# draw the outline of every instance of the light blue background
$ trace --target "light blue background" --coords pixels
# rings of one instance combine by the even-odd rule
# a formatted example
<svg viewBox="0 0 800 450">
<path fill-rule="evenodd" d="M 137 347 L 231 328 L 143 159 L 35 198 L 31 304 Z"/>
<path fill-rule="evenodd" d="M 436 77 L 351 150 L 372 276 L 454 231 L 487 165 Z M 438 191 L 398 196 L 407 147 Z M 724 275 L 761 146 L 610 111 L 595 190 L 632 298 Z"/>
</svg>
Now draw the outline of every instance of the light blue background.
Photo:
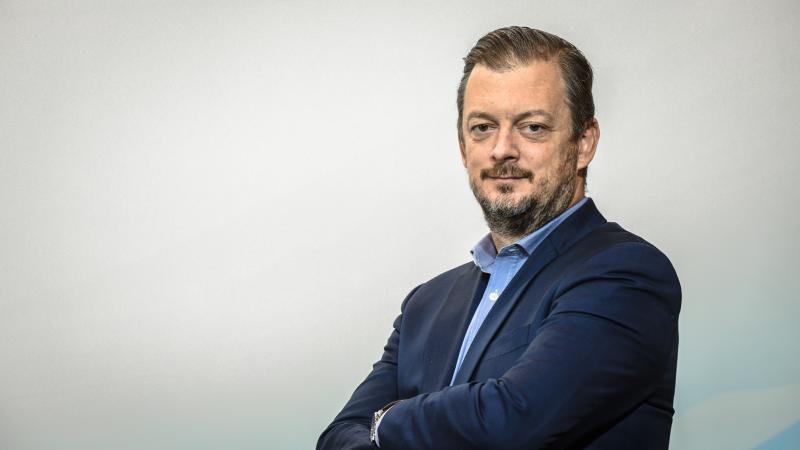
<svg viewBox="0 0 800 450">
<path fill-rule="evenodd" d="M 690 2 L 542 2 L 80 1 L 0 1 L 0 448 L 7 450 L 60 449 L 308 449 L 379 356 L 405 293 L 418 283 L 469 259 L 468 249 L 486 230 L 459 163 L 455 129 L 455 93 L 464 54 L 483 33 L 508 24 L 525 24 L 557 33 L 583 49 L 596 69 L 595 95 L 602 136 L 588 179 L 589 192 L 606 216 L 657 245 L 672 259 L 685 289 L 673 449 L 800 449 L 800 307 L 795 290 L 799 249 L 797 107 L 800 103 L 800 5 L 794 1 Z"/>
</svg>

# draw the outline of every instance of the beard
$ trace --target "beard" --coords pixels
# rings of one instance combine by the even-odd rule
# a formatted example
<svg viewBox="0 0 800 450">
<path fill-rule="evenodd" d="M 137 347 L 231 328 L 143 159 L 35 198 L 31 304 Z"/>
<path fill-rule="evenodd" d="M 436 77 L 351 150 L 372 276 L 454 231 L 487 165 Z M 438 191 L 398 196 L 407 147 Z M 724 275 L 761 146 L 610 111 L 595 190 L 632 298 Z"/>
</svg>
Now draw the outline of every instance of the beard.
<svg viewBox="0 0 800 450">
<path fill-rule="evenodd" d="M 568 148 L 564 160 L 553 180 L 547 177 L 537 177 L 534 173 L 520 168 L 513 163 L 506 163 L 481 171 L 480 178 L 484 180 L 489 177 L 507 176 L 527 178 L 529 182 L 536 184 L 537 189 L 532 193 L 516 201 L 506 194 L 512 193 L 514 189 L 512 185 L 501 184 L 497 189 L 503 195 L 497 200 L 490 200 L 485 192 L 479 188 L 475 180 L 469 176 L 470 187 L 483 211 L 485 220 L 492 233 L 507 238 L 518 238 L 531 233 L 554 219 L 569 207 L 576 189 L 577 144 Z"/>
</svg>

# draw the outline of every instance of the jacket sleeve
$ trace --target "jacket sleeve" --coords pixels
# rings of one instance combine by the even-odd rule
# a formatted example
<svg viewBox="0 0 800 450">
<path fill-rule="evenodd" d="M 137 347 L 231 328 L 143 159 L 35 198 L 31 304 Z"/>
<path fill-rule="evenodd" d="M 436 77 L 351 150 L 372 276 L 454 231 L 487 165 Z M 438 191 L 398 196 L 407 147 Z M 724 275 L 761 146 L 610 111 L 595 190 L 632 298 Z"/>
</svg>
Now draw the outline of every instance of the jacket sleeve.
<svg viewBox="0 0 800 450">
<path fill-rule="evenodd" d="M 356 389 L 342 410 L 320 436 L 317 443 L 317 450 L 358 450 L 375 449 L 369 439 L 369 430 L 373 413 L 389 403 L 398 399 L 397 376 L 397 367 L 398 351 L 402 322 L 403 313 L 406 304 L 420 286 L 416 286 L 406 297 L 401 306 L 401 313 L 394 322 L 392 332 L 385 347 L 381 359 L 373 365 L 373 369 L 362 383 Z"/>
<path fill-rule="evenodd" d="M 398 403 L 383 418 L 380 429 L 381 450 L 579 448 L 593 435 L 623 417 L 651 394 L 661 379 L 675 344 L 681 293 L 677 277 L 667 258 L 653 246 L 643 242 L 626 242 L 609 247 L 585 261 L 580 269 L 563 276 L 548 314 L 523 354 L 500 378 L 451 386 L 437 392 L 421 394 Z"/>
</svg>

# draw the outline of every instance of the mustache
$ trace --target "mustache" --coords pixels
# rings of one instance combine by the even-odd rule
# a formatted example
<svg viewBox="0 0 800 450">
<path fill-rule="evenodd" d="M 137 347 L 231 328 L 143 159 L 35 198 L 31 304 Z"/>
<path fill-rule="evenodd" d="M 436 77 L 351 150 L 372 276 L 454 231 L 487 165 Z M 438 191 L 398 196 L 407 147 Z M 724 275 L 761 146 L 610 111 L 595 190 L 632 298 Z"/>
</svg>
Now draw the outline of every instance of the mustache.
<svg viewBox="0 0 800 450">
<path fill-rule="evenodd" d="M 533 172 L 521 168 L 513 163 L 511 164 L 506 163 L 490 168 L 481 170 L 480 177 L 483 181 L 487 178 L 508 177 L 521 178 L 525 178 L 532 181 L 533 176 Z"/>
</svg>

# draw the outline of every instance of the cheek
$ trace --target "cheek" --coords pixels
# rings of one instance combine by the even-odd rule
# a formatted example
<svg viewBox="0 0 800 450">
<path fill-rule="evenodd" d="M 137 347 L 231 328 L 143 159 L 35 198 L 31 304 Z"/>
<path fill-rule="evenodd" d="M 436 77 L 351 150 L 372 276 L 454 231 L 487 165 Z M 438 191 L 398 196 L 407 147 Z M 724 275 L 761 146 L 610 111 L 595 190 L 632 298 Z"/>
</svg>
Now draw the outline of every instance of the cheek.
<svg viewBox="0 0 800 450">
<path fill-rule="evenodd" d="M 523 163 L 528 168 L 538 175 L 549 176 L 560 168 L 563 159 L 559 157 L 559 149 L 550 146 L 545 147 L 540 147 L 534 151 L 529 153 Z"/>
<path fill-rule="evenodd" d="M 484 166 L 475 158 L 468 158 L 466 161 L 466 167 L 470 175 L 478 175 Z"/>
</svg>

